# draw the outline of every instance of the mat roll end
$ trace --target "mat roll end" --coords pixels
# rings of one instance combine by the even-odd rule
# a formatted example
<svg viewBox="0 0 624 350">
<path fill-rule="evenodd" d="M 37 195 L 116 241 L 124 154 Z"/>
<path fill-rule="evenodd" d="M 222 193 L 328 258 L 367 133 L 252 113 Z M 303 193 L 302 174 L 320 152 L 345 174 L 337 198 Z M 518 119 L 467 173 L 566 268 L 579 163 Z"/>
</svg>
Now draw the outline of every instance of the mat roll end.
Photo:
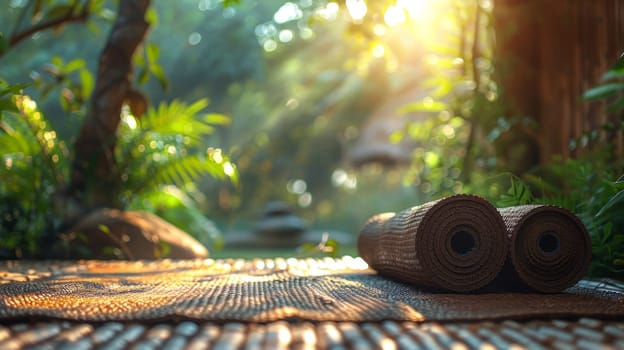
<svg viewBox="0 0 624 350">
<path fill-rule="evenodd" d="M 526 205 L 499 209 L 509 232 L 510 244 L 510 262 L 521 283 L 532 290 L 545 293 L 555 293 L 560 292 L 574 285 L 584 276 L 588 269 L 591 261 L 591 239 L 583 223 L 571 212 L 560 207 L 545 205 Z"/>
<path fill-rule="evenodd" d="M 507 244 L 505 225 L 498 211 L 483 198 L 471 195 L 455 195 L 404 210 L 396 214 L 382 214 L 371 218 L 363 228 L 358 239 L 358 249 L 360 254 L 369 265 L 383 275 L 421 286 L 443 289 L 458 292 L 469 292 L 479 290 L 491 282 L 500 271 L 506 258 Z"/>
</svg>

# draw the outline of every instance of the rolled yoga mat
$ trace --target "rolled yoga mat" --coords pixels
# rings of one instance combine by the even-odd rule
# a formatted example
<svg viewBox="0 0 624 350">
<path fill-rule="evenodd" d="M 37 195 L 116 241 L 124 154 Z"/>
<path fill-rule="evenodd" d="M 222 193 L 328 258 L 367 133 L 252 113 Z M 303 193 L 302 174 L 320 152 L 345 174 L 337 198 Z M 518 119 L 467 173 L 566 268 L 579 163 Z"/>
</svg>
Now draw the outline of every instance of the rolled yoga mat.
<svg viewBox="0 0 624 350">
<path fill-rule="evenodd" d="M 455 195 L 404 210 L 398 213 L 390 213 L 380 214 L 369 219 L 360 232 L 358 239 L 358 250 L 360 255 L 370 266 L 382 275 L 420 286 L 430 287 L 459 292 L 475 291 L 485 286 L 493 280 L 501 270 L 507 256 L 507 244 L 505 225 L 497 209 L 484 199 L 476 196 L 468 195 Z"/>
<path fill-rule="evenodd" d="M 582 222 L 572 213 L 565 209 L 553 206 L 543 205 L 527 205 L 498 209 L 506 225 L 510 242 L 509 260 L 506 264 L 501 275 L 501 280 L 509 287 L 516 285 L 536 291 L 547 293 L 556 293 L 576 284 L 588 270 L 591 259 L 591 241 L 588 233 Z"/>
</svg>

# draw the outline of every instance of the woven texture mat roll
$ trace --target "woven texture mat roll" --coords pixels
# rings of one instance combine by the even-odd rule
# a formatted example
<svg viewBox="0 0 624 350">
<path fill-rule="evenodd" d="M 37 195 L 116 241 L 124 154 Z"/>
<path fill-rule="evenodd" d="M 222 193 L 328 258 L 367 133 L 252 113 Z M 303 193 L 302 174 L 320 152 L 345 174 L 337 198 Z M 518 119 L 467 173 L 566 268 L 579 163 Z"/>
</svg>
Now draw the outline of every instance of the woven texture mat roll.
<svg viewBox="0 0 624 350">
<path fill-rule="evenodd" d="M 381 214 L 370 219 L 361 230 L 358 239 L 358 250 L 361 257 L 374 269 L 383 275 L 420 286 L 425 286 L 459 292 L 467 292 L 479 289 L 490 283 L 500 271 L 505 261 L 507 253 L 507 243 L 504 222 L 495 207 L 480 197 L 468 195 L 456 195 L 410 208 L 395 214 L 391 213 Z"/>
<path fill-rule="evenodd" d="M 499 209 L 507 227 L 510 244 L 509 260 L 500 277 L 502 283 L 509 284 L 514 284 L 537 291 L 549 293 L 558 292 L 573 285 L 580 280 L 588 270 L 591 258 L 591 243 L 589 235 L 584 225 L 573 213 L 558 207 L 542 205 L 526 205 Z"/>
<path fill-rule="evenodd" d="M 359 258 L 345 257 L 341 259 L 207 260 L 139 262 L 111 262 L 93 261 L 71 262 L 0 262 L 0 320 L 27 318 L 40 320 L 45 317 L 87 321 L 130 321 L 187 319 L 217 321 L 253 321 L 266 322 L 287 319 L 298 319 L 316 321 L 362 321 L 395 320 L 417 321 L 434 320 L 474 320 L 555 316 L 577 316 L 611 318 L 624 317 L 624 288 L 606 289 L 597 284 L 582 283 L 561 294 L 504 293 L 486 294 L 431 293 L 407 284 L 380 277 Z"/>
</svg>

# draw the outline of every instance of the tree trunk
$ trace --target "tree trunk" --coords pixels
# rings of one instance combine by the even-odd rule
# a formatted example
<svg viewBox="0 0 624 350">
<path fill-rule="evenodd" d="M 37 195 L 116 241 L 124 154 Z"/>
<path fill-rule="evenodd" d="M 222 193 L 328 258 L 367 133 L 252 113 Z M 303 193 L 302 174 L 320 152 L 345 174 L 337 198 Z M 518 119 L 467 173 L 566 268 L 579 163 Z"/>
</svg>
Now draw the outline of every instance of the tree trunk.
<svg viewBox="0 0 624 350">
<path fill-rule="evenodd" d="M 151 0 L 122 0 L 119 4 L 118 14 L 100 58 L 95 89 L 90 102 L 88 113 L 74 144 L 74 157 L 72 167 L 71 182 L 69 190 L 71 195 L 81 206 L 82 211 L 102 207 L 117 207 L 117 189 L 120 182 L 120 175 L 117 170 L 114 154 L 117 141 L 116 133 L 120 120 L 122 104 L 131 84 L 132 70 L 132 58 L 136 49 L 143 40 L 149 26 L 145 19 L 145 14 Z"/>
<path fill-rule="evenodd" d="M 604 102 L 585 102 L 581 97 L 584 91 L 600 82 L 600 76 L 614 64 L 624 49 L 624 0 L 599 0 L 595 1 L 577 0 L 558 1 L 544 0 L 495 0 L 494 21 L 497 38 L 497 67 L 500 74 L 501 87 L 509 116 L 523 116 L 531 118 L 538 123 L 539 128 L 520 141 L 530 145 L 528 149 L 536 149 L 538 154 L 524 156 L 533 157 L 525 166 L 548 163 L 556 154 L 567 158 L 579 155 L 579 151 L 569 149 L 570 139 L 581 137 L 584 131 L 600 129 L 601 125 L 617 117 L 606 112 Z M 615 142 L 617 155 L 623 152 L 621 140 L 622 131 L 617 135 L 603 136 L 602 142 Z M 508 147 L 523 146 L 512 144 Z"/>
</svg>

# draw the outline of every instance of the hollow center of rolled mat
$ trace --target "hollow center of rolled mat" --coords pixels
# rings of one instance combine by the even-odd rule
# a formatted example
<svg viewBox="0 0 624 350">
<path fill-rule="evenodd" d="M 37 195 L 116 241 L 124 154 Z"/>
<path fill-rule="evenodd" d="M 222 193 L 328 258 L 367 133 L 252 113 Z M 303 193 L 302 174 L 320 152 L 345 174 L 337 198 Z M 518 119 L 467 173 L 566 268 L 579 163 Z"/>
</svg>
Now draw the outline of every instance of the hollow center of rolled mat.
<svg viewBox="0 0 624 350">
<path fill-rule="evenodd" d="M 465 229 L 459 229 L 451 235 L 451 249 L 457 254 L 461 256 L 465 256 L 471 253 L 475 249 L 476 245 L 476 241 L 473 233 Z"/>
<path fill-rule="evenodd" d="M 547 254 L 552 254 L 556 253 L 559 249 L 560 244 L 558 235 L 555 232 L 549 231 L 541 233 L 538 239 L 538 243 L 539 249 L 543 252 Z"/>
</svg>

